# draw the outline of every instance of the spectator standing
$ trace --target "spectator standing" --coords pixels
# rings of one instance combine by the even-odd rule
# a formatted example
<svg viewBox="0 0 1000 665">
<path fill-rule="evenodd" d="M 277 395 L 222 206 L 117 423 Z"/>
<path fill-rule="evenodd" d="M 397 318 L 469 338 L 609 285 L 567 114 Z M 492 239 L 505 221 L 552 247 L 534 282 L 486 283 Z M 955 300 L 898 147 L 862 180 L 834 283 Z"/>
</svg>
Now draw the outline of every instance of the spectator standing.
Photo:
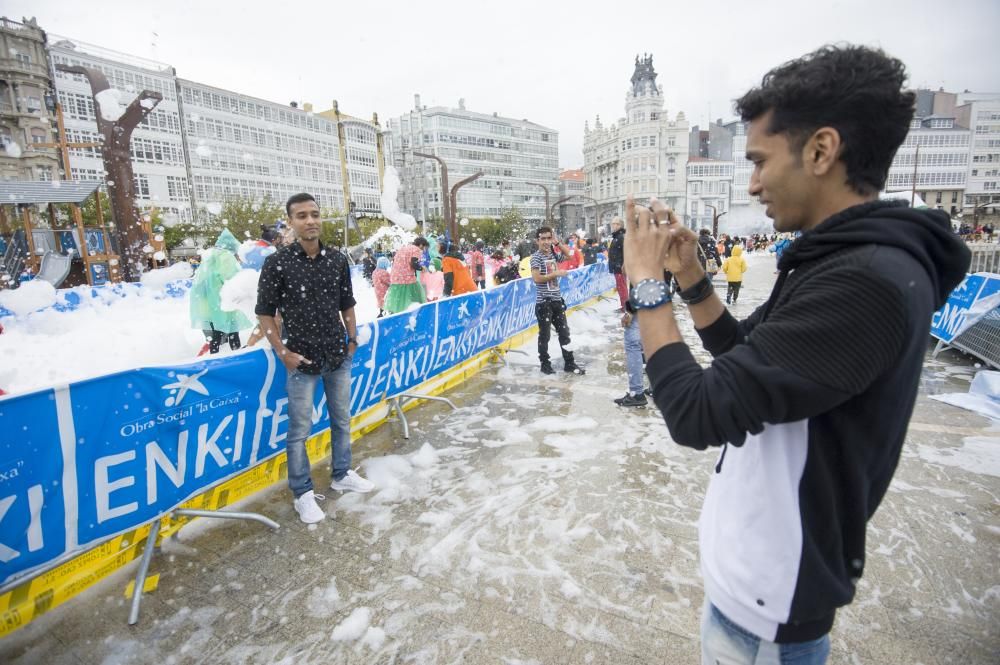
<svg viewBox="0 0 1000 665">
<path fill-rule="evenodd" d="M 624 265 L 624 243 L 625 231 L 622 219 L 616 216 L 611 223 L 612 237 L 608 252 L 608 266 L 610 273 L 614 275 L 615 283 L 621 306 L 619 311 L 624 312 L 625 304 L 628 299 L 628 285 Z"/>
<path fill-rule="evenodd" d="M 742 284 L 743 276 L 748 269 L 748 265 L 744 256 L 742 248 L 738 245 L 734 245 L 732 249 L 732 256 L 724 260 L 721 269 L 726 274 L 727 282 L 727 287 L 726 304 L 734 304 L 737 302 Z"/>
<path fill-rule="evenodd" d="M 438 247 L 442 257 L 442 271 L 444 283 L 443 293 L 445 297 L 473 292 L 477 290 L 477 285 L 473 280 L 464 258 L 456 246 L 450 245 L 445 241 Z"/>
<path fill-rule="evenodd" d="M 468 257 L 468 271 L 477 288 L 481 289 L 485 289 L 486 283 L 486 272 L 484 252 L 484 242 L 478 239 Z"/>
<path fill-rule="evenodd" d="M 561 294 L 558 279 L 567 273 L 558 268 L 558 257 L 553 251 L 553 244 L 559 246 L 565 253 L 568 249 L 555 238 L 551 228 L 543 225 L 536 233 L 539 248 L 530 258 L 531 275 L 536 285 L 536 317 L 539 329 L 538 340 L 538 352 L 542 372 L 546 374 L 554 374 L 548 349 L 552 326 L 556 329 L 564 363 L 564 371 L 568 373 L 585 374 L 584 369 L 576 364 L 573 352 L 568 348 L 571 342 L 570 331 L 566 316 L 566 306 Z"/>
<path fill-rule="evenodd" d="M 390 273 L 390 284 L 384 303 L 384 310 L 388 313 L 392 314 L 404 311 L 414 304 L 422 304 L 427 301 L 424 289 L 418 277 L 418 273 L 421 269 L 421 262 L 429 243 L 424 237 L 417 236 L 411 244 L 405 245 L 396 252 Z"/>
<path fill-rule="evenodd" d="M 223 310 L 221 300 L 221 292 L 223 285 L 241 270 L 236 254 L 240 246 L 239 242 L 228 229 L 223 229 L 212 249 L 205 252 L 200 265 L 194 276 L 190 292 L 189 312 L 192 326 L 203 331 L 206 338 L 209 353 L 214 354 L 218 353 L 223 341 L 227 341 L 231 349 L 235 350 L 241 348 L 240 331 L 251 328 L 253 324 L 240 310 Z"/>
<path fill-rule="evenodd" d="M 383 256 L 377 259 L 376 268 L 372 276 L 372 282 L 379 309 L 378 317 L 384 316 L 384 305 L 386 294 L 390 285 L 390 272 L 391 262 L 387 257 Z"/>
<path fill-rule="evenodd" d="M 324 497 L 315 494 L 305 442 L 312 428 L 315 390 L 322 382 L 330 423 L 331 447 L 331 490 L 369 492 L 375 486 L 351 469 L 350 422 L 350 393 L 351 359 L 357 347 L 353 292 L 349 265 L 343 253 L 325 249 L 319 239 L 321 220 L 319 208 L 311 194 L 301 193 L 289 198 L 285 205 L 289 223 L 295 228 L 297 240 L 266 259 L 258 285 L 258 298 L 255 310 L 262 330 L 287 371 L 288 425 L 286 444 L 289 487 L 294 496 L 293 506 L 302 522 L 311 524 L 324 520 L 325 514 L 316 501 Z M 280 312 L 287 339 L 283 339 L 274 316 Z"/>
</svg>

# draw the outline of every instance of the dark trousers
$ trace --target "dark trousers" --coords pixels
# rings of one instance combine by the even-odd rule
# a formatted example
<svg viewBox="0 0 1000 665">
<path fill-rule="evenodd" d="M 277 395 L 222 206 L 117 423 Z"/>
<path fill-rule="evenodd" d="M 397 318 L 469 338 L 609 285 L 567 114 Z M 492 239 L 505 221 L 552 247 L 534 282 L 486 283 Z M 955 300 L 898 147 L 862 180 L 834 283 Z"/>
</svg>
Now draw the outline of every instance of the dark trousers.
<svg viewBox="0 0 1000 665">
<path fill-rule="evenodd" d="M 727 304 L 731 302 L 735 302 L 738 298 L 740 289 L 742 284 L 741 282 L 727 282 L 727 294 L 726 298 Z"/>
<path fill-rule="evenodd" d="M 229 345 L 231 349 L 236 350 L 242 347 L 239 332 L 229 333 L 225 333 L 214 329 L 208 330 L 202 330 L 209 345 L 209 350 L 210 354 L 214 354 L 218 353 L 224 340 L 228 340 Z"/>
<path fill-rule="evenodd" d="M 548 346 L 551 334 L 551 328 L 555 327 L 560 345 L 564 347 L 570 343 L 570 332 L 565 312 L 566 308 L 564 301 L 560 300 L 548 300 L 536 303 L 536 316 L 539 328 L 538 339 L 538 351 L 540 362 L 545 363 L 550 361 Z M 562 355 L 565 362 L 573 362 L 573 353 L 563 348 Z"/>
</svg>

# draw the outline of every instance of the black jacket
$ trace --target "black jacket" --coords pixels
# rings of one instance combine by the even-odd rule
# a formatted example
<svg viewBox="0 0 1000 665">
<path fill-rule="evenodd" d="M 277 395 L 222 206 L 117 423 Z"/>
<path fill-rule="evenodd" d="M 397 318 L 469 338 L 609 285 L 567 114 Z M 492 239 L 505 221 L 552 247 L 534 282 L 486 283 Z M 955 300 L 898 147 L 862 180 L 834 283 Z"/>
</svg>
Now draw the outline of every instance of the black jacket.
<svg viewBox="0 0 1000 665">
<path fill-rule="evenodd" d="M 708 259 L 716 259 L 717 266 L 722 263 L 718 259 L 718 253 L 715 240 L 711 236 L 705 235 L 699 235 L 698 242 L 702 251 L 699 254 L 699 259 L 703 268 L 705 268 Z"/>
<path fill-rule="evenodd" d="M 624 239 L 625 231 L 623 228 L 616 231 L 612 234 L 612 239 L 609 247 L 608 260 L 609 271 L 613 274 L 619 274 L 623 272 L 624 262 Z"/>
<path fill-rule="evenodd" d="M 683 343 L 667 345 L 653 355 L 647 367 L 657 403 L 676 442 L 697 448 L 723 446 L 705 498 L 699 528 L 702 568 L 707 596 L 727 617 L 762 638 L 785 643 L 813 639 L 830 631 L 836 608 L 851 602 L 864 566 L 866 524 L 884 496 L 898 461 L 917 392 L 932 315 L 964 276 L 970 260 L 969 250 L 951 231 L 947 216 L 939 211 L 913 210 L 904 203 L 876 201 L 844 210 L 798 238 L 780 258 L 780 273 L 769 299 L 746 320 L 737 322 L 728 312 L 698 333 L 715 360 L 703 370 Z"/>
</svg>

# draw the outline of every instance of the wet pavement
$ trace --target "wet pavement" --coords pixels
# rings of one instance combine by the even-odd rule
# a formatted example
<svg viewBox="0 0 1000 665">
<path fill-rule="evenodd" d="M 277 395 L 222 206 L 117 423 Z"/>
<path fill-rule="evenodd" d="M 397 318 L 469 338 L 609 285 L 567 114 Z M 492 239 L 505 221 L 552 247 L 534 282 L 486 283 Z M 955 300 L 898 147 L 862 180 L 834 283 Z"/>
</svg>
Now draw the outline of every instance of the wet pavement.
<svg viewBox="0 0 1000 665">
<path fill-rule="evenodd" d="M 298 522 L 283 482 L 241 503 L 240 509 L 263 513 L 283 525 L 277 533 L 255 524 L 196 522 L 164 542 L 151 570 L 160 574 L 158 590 L 145 596 L 139 625 L 129 628 L 125 586 L 135 572 L 135 563 L 0 642 L 0 662 L 57 664 L 194 663 L 659 663 L 698 663 L 699 616 L 704 596 L 699 573 L 696 522 L 716 453 L 687 450 L 671 442 L 656 408 L 624 410 L 611 401 L 625 392 L 624 354 L 615 301 L 602 301 L 570 316 L 577 358 L 587 365 L 587 376 L 539 374 L 533 341 L 447 394 L 459 408 L 430 403 L 410 411 L 411 438 L 405 441 L 395 420 L 355 442 L 355 461 L 378 488 L 369 495 L 326 493 L 327 520 L 310 528 Z M 966 392 L 976 369 L 973 360 L 948 352 L 927 361 L 902 460 L 888 495 L 869 526 L 868 563 L 854 603 L 840 612 L 833 630 L 831 663 L 916 664 L 997 663 L 1000 644 L 1000 426 L 975 414 L 929 399 L 931 393 Z M 765 298 L 773 281 L 773 259 L 754 255 L 736 315 L 747 314 Z M 313 468 L 316 483 L 329 475 L 328 463 Z M 686 333 L 692 332 L 683 306 L 676 306 Z"/>
</svg>

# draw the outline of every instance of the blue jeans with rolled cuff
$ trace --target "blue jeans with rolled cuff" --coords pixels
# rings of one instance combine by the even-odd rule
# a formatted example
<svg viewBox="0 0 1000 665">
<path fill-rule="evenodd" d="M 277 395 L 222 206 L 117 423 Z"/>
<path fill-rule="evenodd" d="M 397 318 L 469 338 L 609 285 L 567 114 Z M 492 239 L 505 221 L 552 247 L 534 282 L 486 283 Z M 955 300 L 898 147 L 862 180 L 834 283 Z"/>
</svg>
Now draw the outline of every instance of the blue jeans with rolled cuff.
<svg viewBox="0 0 1000 665">
<path fill-rule="evenodd" d="M 352 358 L 347 356 L 336 370 L 325 370 L 319 375 L 305 374 L 296 370 L 289 371 L 286 386 L 288 397 L 288 415 L 289 421 L 286 439 L 288 478 L 289 487 L 296 498 L 313 489 L 308 455 L 304 444 L 312 428 L 313 402 L 317 385 L 322 380 L 330 421 L 332 456 L 332 479 L 339 481 L 347 474 L 351 464 L 350 423 L 350 390 Z"/>
</svg>

